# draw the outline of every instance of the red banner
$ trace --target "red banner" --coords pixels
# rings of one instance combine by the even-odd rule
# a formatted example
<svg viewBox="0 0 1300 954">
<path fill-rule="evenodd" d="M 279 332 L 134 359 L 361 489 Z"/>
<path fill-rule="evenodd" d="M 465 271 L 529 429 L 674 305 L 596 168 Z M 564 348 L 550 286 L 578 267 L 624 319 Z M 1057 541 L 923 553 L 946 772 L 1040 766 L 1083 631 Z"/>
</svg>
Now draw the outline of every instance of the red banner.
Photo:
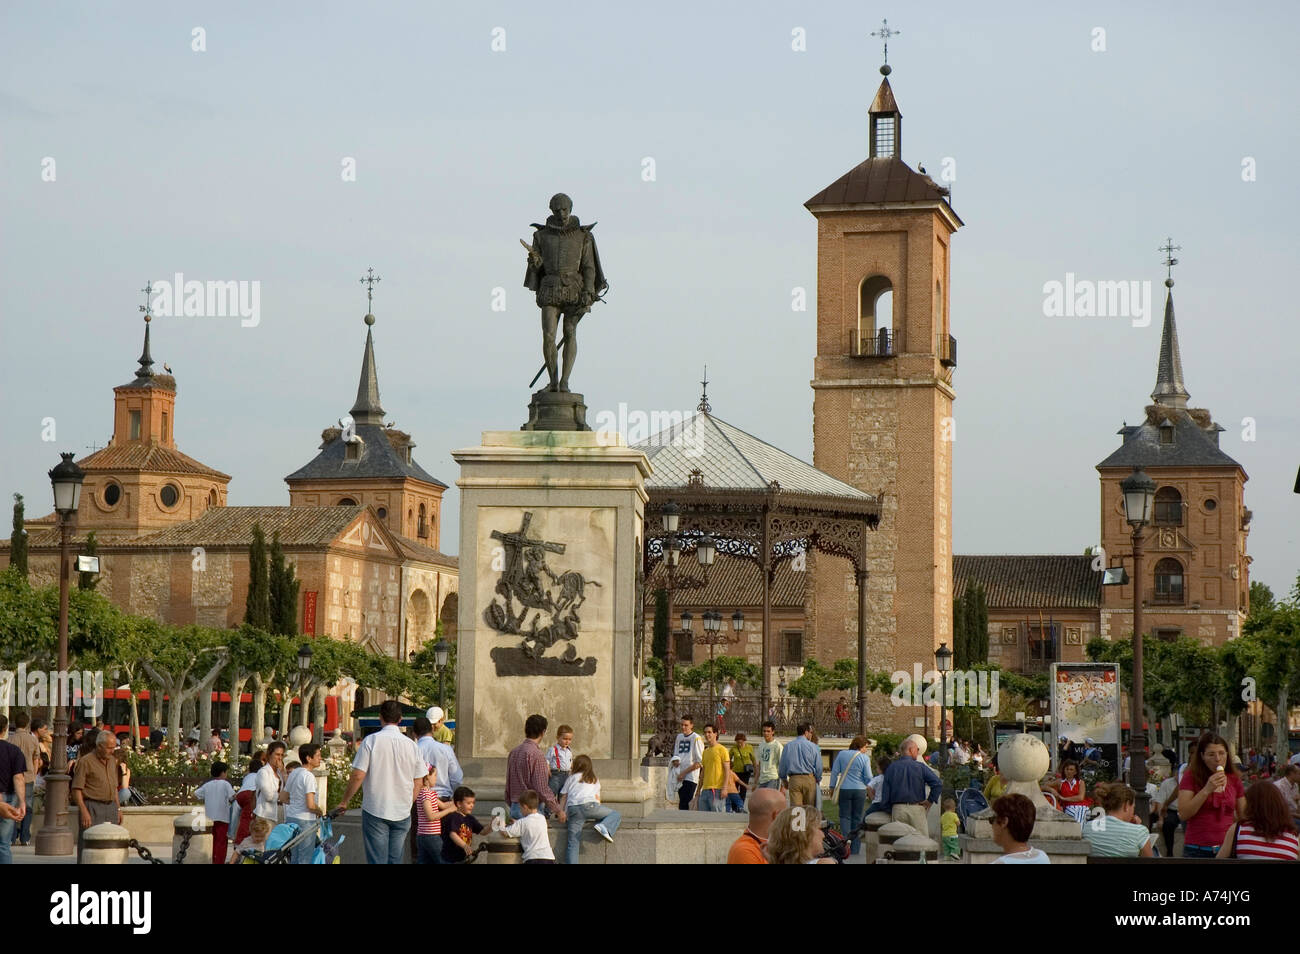
<svg viewBox="0 0 1300 954">
<path fill-rule="evenodd" d="M 303 620 L 302 631 L 304 635 L 314 636 L 316 632 L 316 617 L 317 591 L 311 591 L 303 594 Z"/>
</svg>

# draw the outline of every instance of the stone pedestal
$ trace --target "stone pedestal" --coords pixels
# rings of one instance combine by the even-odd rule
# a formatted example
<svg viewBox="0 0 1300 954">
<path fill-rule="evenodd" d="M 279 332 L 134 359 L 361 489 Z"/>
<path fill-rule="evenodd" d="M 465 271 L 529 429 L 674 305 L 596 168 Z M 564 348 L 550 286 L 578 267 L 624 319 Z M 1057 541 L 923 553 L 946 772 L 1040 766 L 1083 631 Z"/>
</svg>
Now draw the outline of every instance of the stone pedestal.
<svg viewBox="0 0 1300 954">
<path fill-rule="evenodd" d="M 569 392 L 554 392 L 546 389 L 533 393 L 529 408 L 529 419 L 520 429 L 527 431 L 589 431 L 585 418 L 586 408 L 583 394 Z"/>
<path fill-rule="evenodd" d="M 483 432 L 481 446 L 454 451 L 461 473 L 457 752 L 464 768 L 466 785 L 491 791 L 504 783 L 506 754 L 523 739 L 524 721 L 534 712 L 549 719 L 548 742 L 561 723 L 574 728 L 574 753 L 590 755 L 602 784 L 602 800 L 633 816 L 643 814 L 652 794 L 639 765 L 639 688 L 636 681 L 637 571 L 641 563 L 647 458 L 616 435 L 575 430 Z"/>
</svg>

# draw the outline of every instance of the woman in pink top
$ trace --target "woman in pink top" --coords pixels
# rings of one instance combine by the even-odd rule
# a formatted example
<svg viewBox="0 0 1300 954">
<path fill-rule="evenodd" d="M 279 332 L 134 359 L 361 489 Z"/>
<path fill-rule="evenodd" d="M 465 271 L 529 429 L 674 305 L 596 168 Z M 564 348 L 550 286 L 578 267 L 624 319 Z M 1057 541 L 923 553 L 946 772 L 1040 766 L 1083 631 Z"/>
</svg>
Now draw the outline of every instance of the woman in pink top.
<svg viewBox="0 0 1300 954">
<path fill-rule="evenodd" d="M 1243 816 L 1245 809 L 1244 788 L 1235 766 L 1230 763 L 1227 743 L 1222 737 L 1208 731 L 1200 737 L 1179 785 L 1178 806 L 1179 815 L 1186 822 L 1184 858 L 1214 858 L 1234 821 Z"/>
<path fill-rule="evenodd" d="M 1223 845 L 1218 853 L 1218 858 L 1232 858 L 1292 861 L 1300 860 L 1300 840 L 1285 799 L 1275 785 L 1260 781 L 1249 788 L 1245 796 L 1245 812 L 1243 820 L 1229 829 Z"/>
</svg>

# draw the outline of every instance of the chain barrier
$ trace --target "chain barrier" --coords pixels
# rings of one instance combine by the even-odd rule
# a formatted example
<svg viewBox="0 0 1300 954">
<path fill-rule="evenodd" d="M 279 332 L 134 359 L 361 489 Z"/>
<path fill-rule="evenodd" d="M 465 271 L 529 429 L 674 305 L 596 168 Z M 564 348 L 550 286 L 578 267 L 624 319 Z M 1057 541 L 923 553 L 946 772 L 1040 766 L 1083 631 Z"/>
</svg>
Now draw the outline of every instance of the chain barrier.
<svg viewBox="0 0 1300 954">
<path fill-rule="evenodd" d="M 165 863 L 153 857 L 152 853 L 148 847 L 139 843 L 136 839 L 131 839 L 128 843 L 128 847 L 134 849 L 141 858 L 151 864 L 155 864 L 160 865 Z"/>
<path fill-rule="evenodd" d="M 128 847 L 135 850 L 141 859 L 151 864 L 161 865 L 166 863 L 162 860 L 155 858 L 149 848 L 132 838 L 128 843 Z M 175 864 L 183 864 L 194 832 L 186 830 L 181 835 L 181 845 L 173 862 Z"/>
</svg>

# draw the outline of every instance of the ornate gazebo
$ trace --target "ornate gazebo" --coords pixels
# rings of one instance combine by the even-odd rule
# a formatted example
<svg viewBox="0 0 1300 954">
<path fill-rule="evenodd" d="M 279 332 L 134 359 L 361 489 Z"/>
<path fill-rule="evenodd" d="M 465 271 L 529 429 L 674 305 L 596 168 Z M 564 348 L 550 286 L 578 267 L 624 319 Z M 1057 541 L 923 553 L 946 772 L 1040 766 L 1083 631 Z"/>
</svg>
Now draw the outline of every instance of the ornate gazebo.
<svg viewBox="0 0 1300 954">
<path fill-rule="evenodd" d="M 853 565 L 858 589 L 858 728 L 865 734 L 866 704 L 867 531 L 876 529 L 880 518 L 879 499 L 833 477 L 713 415 L 706 394 L 695 413 L 636 445 L 651 461 L 654 473 L 645 485 L 650 498 L 645 508 L 643 579 L 648 581 L 670 548 L 680 547 L 681 554 L 694 553 L 702 541 L 705 547 L 755 564 L 761 575 L 763 599 L 761 712 L 767 712 L 770 698 L 771 588 L 778 565 L 813 551 L 846 559 Z M 704 569 L 682 560 L 675 589 L 697 585 Z M 666 696 L 668 725 L 675 720 L 673 674 L 667 672 Z M 677 530 L 671 534 L 664 527 L 664 510 L 677 514 Z M 669 620 L 673 613 L 671 601 L 674 587 L 669 587 Z"/>
</svg>

